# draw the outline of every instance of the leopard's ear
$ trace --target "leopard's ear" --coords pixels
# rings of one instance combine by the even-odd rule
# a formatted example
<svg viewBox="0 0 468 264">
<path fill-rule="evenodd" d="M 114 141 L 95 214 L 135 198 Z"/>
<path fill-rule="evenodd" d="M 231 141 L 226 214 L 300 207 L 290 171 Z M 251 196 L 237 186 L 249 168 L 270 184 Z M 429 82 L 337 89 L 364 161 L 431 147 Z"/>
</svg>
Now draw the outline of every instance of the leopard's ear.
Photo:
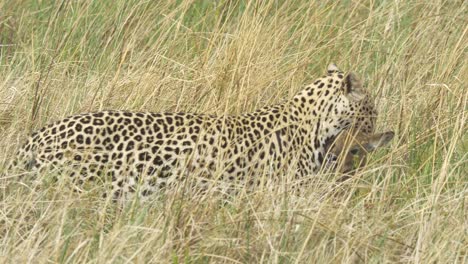
<svg viewBox="0 0 468 264">
<path fill-rule="evenodd" d="M 328 65 L 327 69 L 327 73 L 330 73 L 328 74 L 335 72 L 340 72 L 340 69 L 335 65 L 337 64 L 332 63 Z"/>
<path fill-rule="evenodd" d="M 344 85 L 344 93 L 347 98 L 351 101 L 358 102 L 365 98 L 366 94 L 363 87 L 362 81 L 357 77 L 355 73 L 351 72 L 345 77 L 343 85 Z"/>
</svg>

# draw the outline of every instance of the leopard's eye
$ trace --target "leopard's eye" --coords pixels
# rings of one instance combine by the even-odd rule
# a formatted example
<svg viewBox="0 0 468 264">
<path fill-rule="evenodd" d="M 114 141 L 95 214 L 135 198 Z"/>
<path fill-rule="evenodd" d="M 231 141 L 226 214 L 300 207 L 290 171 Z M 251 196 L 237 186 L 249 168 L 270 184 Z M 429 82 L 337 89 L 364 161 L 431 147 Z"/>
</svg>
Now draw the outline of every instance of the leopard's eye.
<svg viewBox="0 0 468 264">
<path fill-rule="evenodd" d="M 338 157 L 339 156 L 330 153 L 330 154 L 327 155 L 327 163 L 333 163 L 337 161 Z"/>
</svg>

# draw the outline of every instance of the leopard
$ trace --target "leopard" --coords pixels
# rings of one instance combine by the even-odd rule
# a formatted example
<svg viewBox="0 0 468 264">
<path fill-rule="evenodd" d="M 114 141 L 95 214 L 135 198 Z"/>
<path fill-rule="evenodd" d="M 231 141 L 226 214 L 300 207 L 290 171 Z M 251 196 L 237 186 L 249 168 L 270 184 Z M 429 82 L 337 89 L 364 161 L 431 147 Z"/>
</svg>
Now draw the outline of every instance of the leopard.
<svg viewBox="0 0 468 264">
<path fill-rule="evenodd" d="M 109 183 L 109 190 L 102 196 L 114 199 L 130 199 L 135 196 L 148 197 L 158 193 L 189 178 L 195 178 L 201 189 L 213 183 L 231 188 L 236 185 L 258 186 L 264 178 L 273 178 L 282 173 L 291 173 L 295 179 L 304 179 L 316 175 L 326 162 L 325 158 L 331 143 L 341 131 L 352 127 L 366 134 L 373 134 L 377 115 L 373 98 L 356 73 L 342 71 L 334 64 L 329 64 L 325 74 L 300 90 L 291 99 L 250 112 L 237 115 L 216 115 L 200 113 L 170 112 L 139 112 L 120 110 L 106 110 L 73 115 L 45 126 L 31 134 L 19 150 L 10 167 L 37 174 L 51 170 L 57 170 L 60 177 L 68 178 L 78 186 L 106 179 Z"/>
</svg>

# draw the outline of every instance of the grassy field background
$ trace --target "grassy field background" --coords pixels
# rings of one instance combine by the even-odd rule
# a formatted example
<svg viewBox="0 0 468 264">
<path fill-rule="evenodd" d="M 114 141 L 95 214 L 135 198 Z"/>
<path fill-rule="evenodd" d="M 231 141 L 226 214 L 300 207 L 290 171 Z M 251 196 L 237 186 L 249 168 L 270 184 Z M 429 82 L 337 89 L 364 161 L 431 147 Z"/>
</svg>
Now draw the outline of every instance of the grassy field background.
<svg viewBox="0 0 468 264">
<path fill-rule="evenodd" d="M 218 114 L 238 114 L 289 99 L 306 84 L 323 74 L 328 63 L 334 62 L 343 70 L 357 72 L 375 97 L 379 111 L 378 130 L 394 130 L 397 134 L 391 146 L 372 155 L 370 164 L 352 179 L 340 184 L 338 195 L 333 177 L 317 176 L 316 184 L 301 196 L 282 191 L 281 186 L 271 186 L 241 195 L 226 204 L 216 195 L 188 196 L 172 193 L 153 203 L 133 203 L 121 208 L 90 194 L 74 194 L 61 184 L 47 184 L 47 175 L 35 176 L 46 182 L 42 188 L 35 188 L 11 174 L 3 175 L 0 184 L 0 261 L 14 263 L 77 262 L 106 263 L 210 263 L 468 263 L 468 193 L 467 90 L 468 4 L 464 0 L 404 1 L 299 1 L 194 1 L 184 0 L 152 1 L 135 0 L 91 1 L 0 0 L 0 164 L 5 164 L 30 132 L 48 123 L 72 114 L 105 109 L 122 109 L 144 111 L 184 111 Z"/>
</svg>

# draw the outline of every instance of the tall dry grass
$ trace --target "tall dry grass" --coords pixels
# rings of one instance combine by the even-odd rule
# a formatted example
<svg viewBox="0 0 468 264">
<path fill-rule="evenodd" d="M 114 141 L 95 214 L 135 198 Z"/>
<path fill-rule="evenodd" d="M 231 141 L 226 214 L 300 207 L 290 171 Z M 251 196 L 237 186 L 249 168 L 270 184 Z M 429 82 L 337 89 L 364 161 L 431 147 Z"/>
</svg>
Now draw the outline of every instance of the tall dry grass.
<svg viewBox="0 0 468 264">
<path fill-rule="evenodd" d="M 280 186 L 267 186 L 253 192 L 245 192 L 228 202 L 212 194 L 187 196 L 176 192 L 167 194 L 150 203 L 133 203 L 120 208 L 91 194 L 70 193 L 64 185 L 48 181 L 49 175 L 34 176 L 44 183 L 40 189 L 13 175 L 3 175 L 0 181 L 0 261 L 12 263 L 76 262 L 235 263 L 378 263 L 401 262 L 424 263 L 468 263 L 468 152 L 467 133 L 467 2 L 462 0 L 437 1 L 236 1 L 232 0 L 210 1 L 171 0 L 167 1 L 122 0 L 112 1 L 70 1 L 0 0 L 0 163 L 7 163 L 28 133 L 48 123 L 71 114 L 104 109 L 123 109 L 145 111 L 185 111 L 234 115 L 288 99 L 303 86 L 323 74 L 328 63 L 334 61 L 343 69 L 358 72 L 376 99 L 379 112 L 379 130 L 394 129 L 397 135 L 391 147 L 375 154 L 366 168 L 337 188 L 333 177 L 315 176 L 315 185 L 301 195 L 287 192 Z"/>
</svg>

